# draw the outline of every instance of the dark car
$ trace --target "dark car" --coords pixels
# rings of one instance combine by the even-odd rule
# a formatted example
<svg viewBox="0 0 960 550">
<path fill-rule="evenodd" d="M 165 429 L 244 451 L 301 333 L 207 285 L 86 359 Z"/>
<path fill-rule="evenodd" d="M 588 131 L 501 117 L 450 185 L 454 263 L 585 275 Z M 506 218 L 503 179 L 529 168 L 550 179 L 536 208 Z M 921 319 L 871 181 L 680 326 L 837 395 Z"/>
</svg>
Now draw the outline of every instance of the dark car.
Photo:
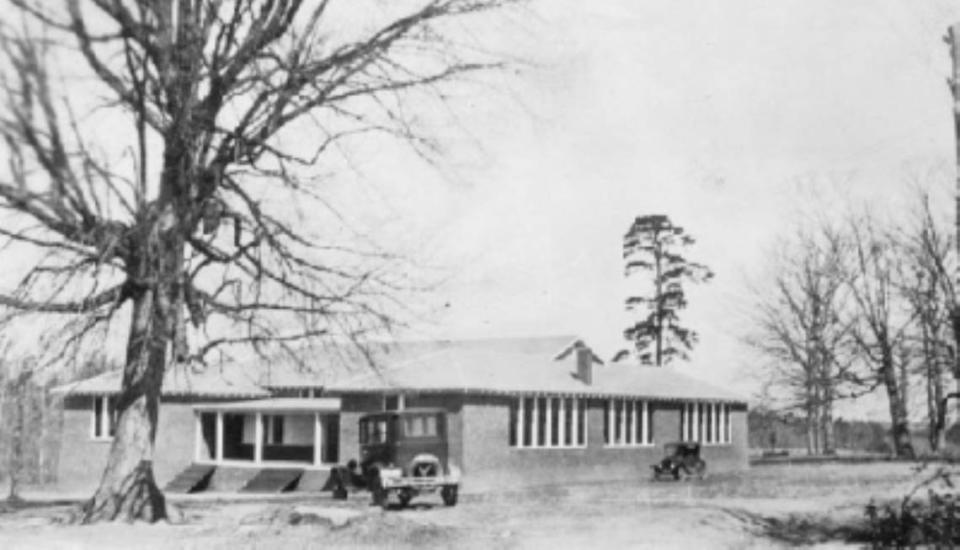
<svg viewBox="0 0 960 550">
<path fill-rule="evenodd" d="M 365 415 L 359 420 L 360 460 L 360 474 L 372 494 L 374 503 L 385 507 L 393 496 L 402 506 L 406 506 L 412 498 L 420 494 L 440 492 L 444 504 L 451 507 L 457 503 L 460 478 L 460 470 L 450 461 L 447 426 L 447 414 L 441 409 L 422 409 L 380 412 Z"/>
<path fill-rule="evenodd" d="M 687 478 L 694 476 L 702 479 L 706 472 L 706 463 L 700 456 L 701 448 L 699 442 L 674 442 L 664 445 L 664 452 L 665 456 L 661 462 L 652 466 L 654 473 L 654 479 L 660 479 L 666 477 L 678 480 L 682 477 Z"/>
</svg>

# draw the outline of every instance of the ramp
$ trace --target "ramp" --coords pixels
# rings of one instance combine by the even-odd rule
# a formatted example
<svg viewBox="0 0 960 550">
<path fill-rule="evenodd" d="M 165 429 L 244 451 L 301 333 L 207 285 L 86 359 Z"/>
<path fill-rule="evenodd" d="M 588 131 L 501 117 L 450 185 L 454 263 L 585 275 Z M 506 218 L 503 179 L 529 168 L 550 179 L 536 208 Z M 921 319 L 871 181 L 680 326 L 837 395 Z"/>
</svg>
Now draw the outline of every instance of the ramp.
<svg viewBox="0 0 960 550">
<path fill-rule="evenodd" d="M 206 489 L 213 474 L 216 468 L 214 465 L 192 464 L 189 467 L 182 471 L 172 480 L 167 484 L 164 490 L 171 493 L 190 493 L 202 491 Z"/>
<path fill-rule="evenodd" d="M 276 493 L 294 490 L 305 470 L 293 468 L 271 468 L 260 470 L 245 486 L 240 489 L 240 492 L 269 493 Z"/>
</svg>

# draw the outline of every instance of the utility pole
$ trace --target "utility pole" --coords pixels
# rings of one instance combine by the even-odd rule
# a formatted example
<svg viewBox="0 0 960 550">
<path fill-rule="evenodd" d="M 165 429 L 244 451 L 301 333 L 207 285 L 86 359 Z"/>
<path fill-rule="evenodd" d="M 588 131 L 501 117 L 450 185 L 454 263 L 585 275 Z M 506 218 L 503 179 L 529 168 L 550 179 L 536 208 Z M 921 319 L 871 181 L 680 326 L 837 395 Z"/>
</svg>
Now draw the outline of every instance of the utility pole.
<svg viewBox="0 0 960 550">
<path fill-rule="evenodd" d="M 956 164 L 955 173 L 955 243 L 957 255 L 955 264 L 953 302 L 951 316 L 954 339 L 954 355 L 953 374 L 957 388 L 957 392 L 960 393 L 960 298 L 958 294 L 960 290 L 960 21 L 949 27 L 946 40 L 950 48 L 952 68 L 949 84 L 953 99 L 953 111 L 954 119 Z M 943 403 L 944 411 L 940 414 L 945 414 L 946 398 Z"/>
</svg>

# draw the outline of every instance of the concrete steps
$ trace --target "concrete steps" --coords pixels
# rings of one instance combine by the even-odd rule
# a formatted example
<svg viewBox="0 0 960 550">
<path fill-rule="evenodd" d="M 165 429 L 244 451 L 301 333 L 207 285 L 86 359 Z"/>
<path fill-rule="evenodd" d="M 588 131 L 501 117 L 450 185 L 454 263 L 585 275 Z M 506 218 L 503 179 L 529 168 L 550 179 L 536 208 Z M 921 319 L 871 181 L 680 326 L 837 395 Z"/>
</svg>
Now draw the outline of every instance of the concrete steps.
<svg viewBox="0 0 960 550">
<path fill-rule="evenodd" d="M 191 493 L 205 490 L 215 470 L 215 466 L 199 464 L 191 464 L 166 485 L 165 492 L 176 493 Z"/>
<path fill-rule="evenodd" d="M 290 491 L 296 488 L 299 481 L 305 470 L 294 468 L 270 468 L 268 469 L 262 469 L 240 489 L 240 492 L 267 493 L 276 493 Z"/>
</svg>

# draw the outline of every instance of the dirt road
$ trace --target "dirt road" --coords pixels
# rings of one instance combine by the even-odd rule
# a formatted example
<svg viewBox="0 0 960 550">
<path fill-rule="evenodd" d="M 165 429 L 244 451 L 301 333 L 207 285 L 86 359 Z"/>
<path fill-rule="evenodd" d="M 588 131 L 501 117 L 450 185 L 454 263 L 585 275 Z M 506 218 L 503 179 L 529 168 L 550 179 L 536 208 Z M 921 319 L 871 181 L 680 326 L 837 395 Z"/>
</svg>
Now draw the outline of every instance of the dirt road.
<svg viewBox="0 0 960 550">
<path fill-rule="evenodd" d="M 408 509 L 384 511 L 370 506 L 366 495 L 357 495 L 343 503 L 324 497 L 288 497 L 238 501 L 200 497 L 179 500 L 184 516 L 178 525 L 100 525 L 89 527 L 59 524 L 70 516 L 71 506 L 44 505 L 0 514 L 0 548 L 220 548 L 234 550 L 245 548 L 528 548 L 777 548 L 796 544 L 841 546 L 845 528 L 863 518 L 863 505 L 871 498 L 895 498 L 910 490 L 923 475 L 907 464 L 881 464 L 864 466 L 784 466 L 757 468 L 743 475 L 716 476 L 704 481 L 681 483 L 653 483 L 641 480 L 570 487 L 559 485 L 531 490 L 464 496 L 456 508 L 443 507 L 438 497 L 424 497 Z"/>
</svg>

